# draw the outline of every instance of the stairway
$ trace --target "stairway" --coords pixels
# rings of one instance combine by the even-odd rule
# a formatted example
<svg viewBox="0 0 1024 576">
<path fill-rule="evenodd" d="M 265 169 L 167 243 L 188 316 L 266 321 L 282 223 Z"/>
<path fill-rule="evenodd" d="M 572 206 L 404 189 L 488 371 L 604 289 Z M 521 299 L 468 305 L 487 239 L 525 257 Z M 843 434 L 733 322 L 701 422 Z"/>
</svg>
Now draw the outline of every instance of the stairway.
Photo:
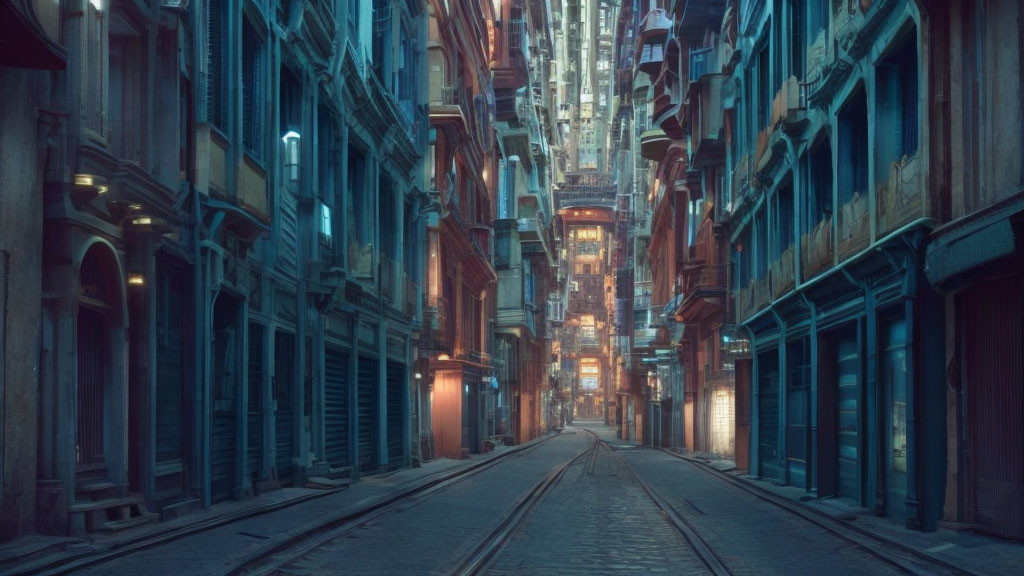
<svg viewBox="0 0 1024 576">
<path fill-rule="evenodd" d="M 76 478 L 75 502 L 70 505 L 72 533 L 77 536 L 86 533 L 113 533 L 155 521 L 159 518 L 159 514 L 149 512 L 141 496 L 129 494 L 127 485 L 114 483 L 107 479 L 105 465 L 92 465 L 78 468 Z"/>
</svg>

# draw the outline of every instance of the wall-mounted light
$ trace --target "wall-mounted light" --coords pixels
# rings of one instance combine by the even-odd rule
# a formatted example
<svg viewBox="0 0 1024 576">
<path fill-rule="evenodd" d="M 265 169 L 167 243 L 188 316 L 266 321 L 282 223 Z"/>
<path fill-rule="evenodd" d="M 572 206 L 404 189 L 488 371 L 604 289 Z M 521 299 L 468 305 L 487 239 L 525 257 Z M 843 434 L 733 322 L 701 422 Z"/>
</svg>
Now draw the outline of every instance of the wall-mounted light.
<svg viewBox="0 0 1024 576">
<path fill-rule="evenodd" d="M 106 180 L 100 176 L 84 173 L 78 173 L 73 176 L 73 185 L 70 191 L 72 200 L 76 207 L 80 208 L 97 197 L 104 195 L 110 190 Z"/>
<path fill-rule="evenodd" d="M 139 288 L 144 287 L 146 283 L 145 280 L 145 276 L 141 273 L 129 273 L 128 277 L 127 282 L 130 287 Z"/>
<path fill-rule="evenodd" d="M 446 353 L 443 353 L 438 355 L 437 360 L 441 361 L 445 361 L 450 360 L 450 356 Z"/>
<path fill-rule="evenodd" d="M 421 380 L 422 378 L 422 374 L 418 372 L 417 371 L 414 375 L 414 378 L 417 380 Z"/>
<path fill-rule="evenodd" d="M 297 130 L 290 128 L 282 137 L 282 141 L 284 145 L 284 165 L 286 177 L 291 181 L 298 181 L 300 172 L 300 149 L 301 137 Z"/>
</svg>

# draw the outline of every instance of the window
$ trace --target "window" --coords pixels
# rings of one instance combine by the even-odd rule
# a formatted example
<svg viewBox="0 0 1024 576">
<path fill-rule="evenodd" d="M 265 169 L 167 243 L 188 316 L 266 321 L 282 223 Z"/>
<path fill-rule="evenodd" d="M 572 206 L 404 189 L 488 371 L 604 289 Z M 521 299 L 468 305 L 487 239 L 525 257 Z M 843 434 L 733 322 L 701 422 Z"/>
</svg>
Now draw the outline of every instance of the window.
<svg viewBox="0 0 1024 576">
<path fill-rule="evenodd" d="M 916 154 L 918 147 L 918 77 L 916 35 L 909 30 L 893 49 L 891 55 L 884 59 L 876 69 L 877 77 L 876 87 L 877 91 L 878 114 L 877 131 L 875 140 L 879 155 L 877 165 L 883 169 L 876 170 L 877 179 L 887 181 L 889 174 L 886 167 L 904 157 Z"/>
<path fill-rule="evenodd" d="M 386 0 L 373 0 L 373 23 L 372 50 L 373 70 L 381 84 L 386 88 L 390 87 L 389 79 L 391 67 L 388 61 L 391 45 L 392 7 L 390 2 Z"/>
<path fill-rule="evenodd" d="M 264 71 L 264 52 L 263 41 L 247 17 L 243 16 L 242 45 L 242 94 L 243 98 L 242 129 L 243 144 L 247 152 L 259 161 L 264 157 L 263 139 L 264 91 L 263 87 Z"/>
<path fill-rule="evenodd" d="M 763 129 L 769 126 L 771 113 L 771 98 L 772 100 L 770 65 L 768 48 L 766 45 L 758 55 L 757 63 L 758 115 L 759 127 Z"/>
<path fill-rule="evenodd" d="M 807 8 L 807 0 L 794 0 L 790 5 L 790 28 L 792 35 L 790 59 L 790 71 L 800 81 L 805 80 L 806 70 L 806 60 L 805 51 L 807 47 L 806 28 Z"/>
<path fill-rule="evenodd" d="M 766 213 L 766 207 L 762 206 L 755 215 L 754 222 L 754 231 L 755 239 L 753 247 L 754 268 L 753 272 L 754 278 L 759 279 L 765 277 L 767 271 L 768 257 L 767 251 L 768 245 L 768 231 Z"/>
<path fill-rule="evenodd" d="M 320 232 L 330 244 L 333 235 L 332 212 L 330 207 L 326 203 L 320 202 Z"/>
<path fill-rule="evenodd" d="M 841 110 L 838 119 L 839 143 L 839 155 L 838 164 L 839 174 L 838 199 L 837 203 L 840 208 L 866 193 L 868 188 L 867 127 L 867 110 L 866 97 L 863 90 L 859 90 Z"/>
<path fill-rule="evenodd" d="M 348 0 L 348 19 L 350 30 L 354 33 L 358 33 L 359 16 L 358 12 L 359 4 L 359 0 Z M 354 46 L 358 42 L 353 42 Z"/>
<path fill-rule="evenodd" d="M 338 139 L 333 116 L 330 110 L 325 105 L 318 105 L 317 110 L 317 136 L 316 140 L 318 165 L 317 165 L 319 197 L 327 204 L 333 206 L 338 205 L 335 193 L 337 186 L 337 173 L 340 163 L 336 161 L 338 149 Z"/>
<path fill-rule="evenodd" d="M 368 196 L 366 192 L 367 173 L 365 156 L 360 150 L 350 146 L 348 162 L 347 189 L 351 195 L 351 199 L 347 221 L 350 239 L 362 245 L 367 245 L 372 241 L 371 215 L 368 211 Z"/>
<path fill-rule="evenodd" d="M 228 9 L 229 2 L 225 0 L 209 0 L 207 7 L 207 40 L 208 44 L 207 63 L 207 98 L 206 117 L 207 121 L 227 133 L 227 112 L 228 96 L 227 92 L 228 64 L 228 24 L 230 13 Z"/>
<path fill-rule="evenodd" d="M 115 155 L 127 160 L 138 163 L 144 163 L 143 151 L 145 132 L 144 107 L 142 63 L 143 53 L 143 45 L 140 32 L 128 15 L 122 13 L 113 21 L 117 24 L 111 27 L 109 41 L 109 106 L 111 150 Z"/>
<path fill-rule="evenodd" d="M 774 231 L 773 260 L 778 260 L 784 252 L 792 246 L 794 242 L 793 209 L 793 191 L 791 185 L 786 185 L 778 190 L 773 199 L 773 222 L 772 230 Z"/>
<path fill-rule="evenodd" d="M 826 141 L 813 148 L 805 155 L 803 165 L 803 177 L 805 194 L 802 234 L 811 234 L 822 222 L 831 221 L 832 207 L 832 166 L 831 149 L 830 144 Z"/>
</svg>

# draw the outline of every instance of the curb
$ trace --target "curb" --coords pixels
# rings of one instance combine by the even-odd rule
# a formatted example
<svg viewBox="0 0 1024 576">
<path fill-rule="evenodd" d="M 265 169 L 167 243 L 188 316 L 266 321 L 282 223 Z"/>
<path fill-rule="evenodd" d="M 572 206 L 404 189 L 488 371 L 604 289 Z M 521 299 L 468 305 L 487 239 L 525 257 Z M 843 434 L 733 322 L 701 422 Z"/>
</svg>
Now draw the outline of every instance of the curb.
<svg viewBox="0 0 1024 576">
<path fill-rule="evenodd" d="M 701 460 L 682 455 L 661 447 L 655 449 L 676 458 L 697 465 L 705 472 L 722 479 L 760 498 L 821 527 L 865 549 L 900 568 L 914 574 L 933 574 L 934 567 L 940 567 L 955 574 L 966 574 L 972 576 L 983 576 L 981 573 L 941 558 L 936 557 L 835 517 L 826 512 L 776 494 L 755 484 L 718 470 Z M 934 565 L 930 567 L 923 567 L 916 564 L 907 555 Z M 894 549 L 899 554 L 894 554 L 882 547 Z"/>
<path fill-rule="evenodd" d="M 38 561 L 11 567 L 10 576 L 19 576 L 31 574 L 64 574 L 119 557 L 223 526 L 241 520 L 269 513 L 345 491 L 348 487 L 322 490 L 289 500 L 241 510 L 183 526 L 140 536 L 102 548 L 94 548 L 56 558 L 43 558 Z M 400 499 L 432 485 L 451 479 L 493 463 L 507 456 L 534 447 L 557 435 L 547 434 L 529 442 L 454 470 L 440 471 L 420 477 L 429 479 L 408 489 L 398 488 Z M 352 513 L 357 516 L 371 511 L 377 507 L 376 503 Z M 101 546 L 105 543 L 100 541 L 92 544 Z"/>
</svg>

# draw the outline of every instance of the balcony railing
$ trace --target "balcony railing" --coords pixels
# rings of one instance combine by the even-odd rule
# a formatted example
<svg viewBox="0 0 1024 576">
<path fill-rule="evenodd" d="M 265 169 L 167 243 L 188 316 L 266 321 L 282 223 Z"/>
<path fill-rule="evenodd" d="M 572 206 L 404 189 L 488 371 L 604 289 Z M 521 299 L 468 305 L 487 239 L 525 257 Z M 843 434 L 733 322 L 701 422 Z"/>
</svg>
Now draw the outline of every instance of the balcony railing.
<svg viewBox="0 0 1024 576">
<path fill-rule="evenodd" d="M 724 265 L 715 264 L 694 266 L 684 272 L 683 277 L 683 294 L 688 297 L 692 295 L 696 295 L 702 291 L 725 288 L 726 273 L 727 267 Z"/>
<path fill-rule="evenodd" d="M 348 262 L 350 272 L 358 279 L 371 281 L 374 279 L 373 260 L 373 244 L 363 244 L 356 241 L 350 241 L 348 247 Z"/>
<path fill-rule="evenodd" d="M 656 343 L 658 334 L 658 328 L 639 328 L 634 329 L 633 348 L 636 349 L 644 349 L 654 347 Z"/>
<path fill-rule="evenodd" d="M 925 190 L 922 185 L 921 162 L 918 154 L 890 164 L 889 181 L 876 187 L 877 230 L 879 235 L 892 231 L 914 220 L 927 215 L 926 208 Z"/>
<path fill-rule="evenodd" d="M 428 299 L 428 303 L 423 312 L 423 328 L 421 333 L 420 346 L 423 350 L 438 351 L 451 351 L 451 346 L 447 332 L 447 300 L 443 298 Z"/>
<path fill-rule="evenodd" d="M 868 207 L 868 194 L 861 191 L 855 191 L 849 201 L 838 208 L 838 227 L 837 250 L 840 258 L 846 257 L 867 247 L 870 242 L 870 213 Z"/>
<path fill-rule="evenodd" d="M 771 275 L 771 290 L 773 299 L 777 299 L 795 287 L 795 253 L 793 245 L 783 251 L 779 258 L 770 265 Z"/>
<path fill-rule="evenodd" d="M 711 47 L 690 50 L 689 59 L 689 78 L 691 82 L 697 81 L 702 76 L 711 70 L 710 61 L 713 56 Z"/>
<path fill-rule="evenodd" d="M 802 279 L 807 279 L 830 266 L 833 261 L 832 218 L 826 218 L 819 222 L 810 233 L 806 233 L 801 236 L 802 268 Z"/>
<path fill-rule="evenodd" d="M 405 312 L 407 308 L 407 296 L 405 292 L 408 286 L 408 278 L 401 263 L 393 260 L 385 256 L 380 257 L 381 279 L 381 294 L 385 301 L 390 303 L 396 309 Z"/>
<path fill-rule="evenodd" d="M 772 100 L 771 127 L 776 127 L 780 122 L 796 120 L 798 112 L 802 109 L 799 82 L 795 76 L 790 76 L 779 89 Z"/>
</svg>

